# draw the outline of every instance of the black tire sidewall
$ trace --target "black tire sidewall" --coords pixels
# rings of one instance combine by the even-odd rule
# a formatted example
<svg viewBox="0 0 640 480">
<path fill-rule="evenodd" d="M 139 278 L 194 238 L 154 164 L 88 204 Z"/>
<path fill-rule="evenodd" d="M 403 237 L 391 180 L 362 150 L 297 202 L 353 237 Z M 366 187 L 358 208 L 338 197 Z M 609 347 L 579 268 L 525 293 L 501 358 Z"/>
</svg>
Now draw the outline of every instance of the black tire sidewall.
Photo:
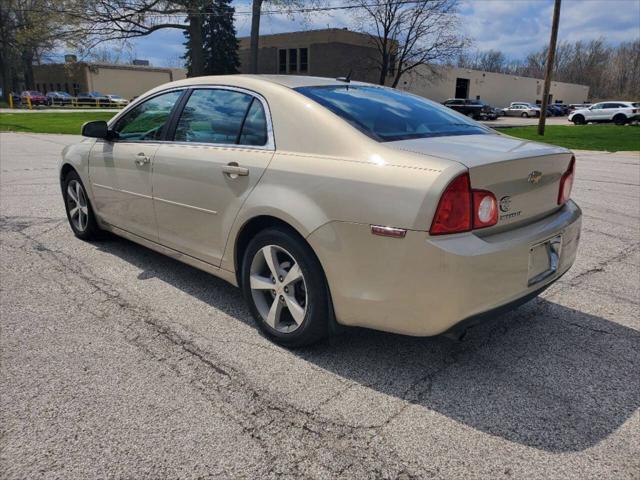
<svg viewBox="0 0 640 480">
<path fill-rule="evenodd" d="M 97 224 L 90 200 L 85 187 L 77 172 L 71 170 L 62 181 L 62 191 L 64 202 L 65 210 L 69 224 L 75 236 L 83 240 L 92 240 L 98 238 L 100 230 Z M 68 201 L 68 195 L 67 191 L 69 183 L 74 180 L 78 181 L 83 188 L 88 207 L 88 213 L 87 228 L 83 231 L 78 230 L 72 222 L 69 210 Z"/>
<path fill-rule="evenodd" d="M 296 234 L 283 228 L 269 228 L 258 233 L 250 242 L 245 251 L 241 268 L 241 285 L 244 297 L 255 320 L 262 332 L 268 337 L 280 344 L 289 347 L 298 347 L 308 345 L 316 342 L 327 336 L 331 313 L 329 294 L 323 270 L 314 253 L 304 240 Z M 269 326 L 262 318 L 256 306 L 251 293 L 250 284 L 250 275 L 251 263 L 256 253 L 263 247 L 269 245 L 278 245 L 290 253 L 298 264 L 304 277 L 307 291 L 307 312 L 302 324 L 299 328 L 290 333 L 282 333 Z"/>
<path fill-rule="evenodd" d="M 581 125 L 585 123 L 585 120 L 583 116 L 581 115 L 577 115 L 572 119 L 574 124 L 579 125 Z"/>
<path fill-rule="evenodd" d="M 615 125 L 624 125 L 626 122 L 626 117 L 623 116 L 625 115 L 619 114 L 618 114 L 613 117 L 613 121 Z"/>
</svg>

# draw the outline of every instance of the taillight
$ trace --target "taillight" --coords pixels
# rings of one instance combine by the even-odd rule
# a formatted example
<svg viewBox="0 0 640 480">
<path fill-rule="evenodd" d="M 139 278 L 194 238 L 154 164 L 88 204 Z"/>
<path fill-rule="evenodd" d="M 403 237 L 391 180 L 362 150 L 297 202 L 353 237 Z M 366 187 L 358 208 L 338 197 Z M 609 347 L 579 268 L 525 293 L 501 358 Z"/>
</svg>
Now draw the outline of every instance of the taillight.
<svg viewBox="0 0 640 480">
<path fill-rule="evenodd" d="M 447 187 L 441 197 L 430 229 L 430 235 L 436 235 L 465 232 L 471 230 L 472 219 L 471 216 L 471 202 L 470 179 L 467 171 L 454 179 Z"/>
<path fill-rule="evenodd" d="M 567 170 L 561 177 L 559 190 L 557 204 L 562 205 L 568 201 L 570 197 L 575 174 L 575 158 L 573 155 Z"/>
<path fill-rule="evenodd" d="M 447 186 L 440 199 L 429 233 L 435 235 L 458 233 L 469 231 L 475 228 L 483 228 L 497 224 L 498 217 L 496 196 L 487 190 L 471 190 L 469 173 L 465 172 L 457 177 Z"/>
<path fill-rule="evenodd" d="M 473 209 L 474 213 L 473 228 L 483 228 L 497 224 L 498 211 L 496 197 L 492 192 L 481 190 L 473 190 Z"/>
</svg>

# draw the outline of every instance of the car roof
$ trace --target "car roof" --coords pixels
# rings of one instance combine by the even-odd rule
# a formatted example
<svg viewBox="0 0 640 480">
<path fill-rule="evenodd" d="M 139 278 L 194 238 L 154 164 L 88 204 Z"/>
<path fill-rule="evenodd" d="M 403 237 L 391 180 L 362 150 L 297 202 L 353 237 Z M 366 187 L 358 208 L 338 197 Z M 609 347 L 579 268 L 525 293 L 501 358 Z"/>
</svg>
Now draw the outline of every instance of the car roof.
<svg viewBox="0 0 640 480">
<path fill-rule="evenodd" d="M 296 75 L 246 74 L 237 74 L 235 75 L 203 76 L 185 79 L 174 83 L 177 85 L 187 86 L 194 85 L 209 85 L 219 83 L 232 85 L 238 79 L 243 79 L 245 84 L 248 82 L 253 83 L 257 86 L 266 82 L 283 86 L 293 89 L 298 87 L 317 86 L 346 85 L 373 85 L 365 82 L 353 81 L 349 83 L 332 78 Z"/>
</svg>

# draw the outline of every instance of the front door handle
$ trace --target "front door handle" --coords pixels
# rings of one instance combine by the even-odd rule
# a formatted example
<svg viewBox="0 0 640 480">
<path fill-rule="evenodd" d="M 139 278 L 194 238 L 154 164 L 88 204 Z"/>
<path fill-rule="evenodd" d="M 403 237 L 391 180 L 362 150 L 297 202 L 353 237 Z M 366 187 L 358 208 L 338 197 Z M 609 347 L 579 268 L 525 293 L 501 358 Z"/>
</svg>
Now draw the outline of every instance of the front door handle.
<svg viewBox="0 0 640 480">
<path fill-rule="evenodd" d="M 249 169 L 244 167 L 240 167 L 237 162 L 230 162 L 222 168 L 222 171 L 231 178 L 236 178 L 239 176 L 245 176 L 249 175 Z"/>
<path fill-rule="evenodd" d="M 137 154 L 135 158 L 135 162 L 138 166 L 142 166 L 149 163 L 150 159 L 147 155 L 142 152 Z"/>
</svg>

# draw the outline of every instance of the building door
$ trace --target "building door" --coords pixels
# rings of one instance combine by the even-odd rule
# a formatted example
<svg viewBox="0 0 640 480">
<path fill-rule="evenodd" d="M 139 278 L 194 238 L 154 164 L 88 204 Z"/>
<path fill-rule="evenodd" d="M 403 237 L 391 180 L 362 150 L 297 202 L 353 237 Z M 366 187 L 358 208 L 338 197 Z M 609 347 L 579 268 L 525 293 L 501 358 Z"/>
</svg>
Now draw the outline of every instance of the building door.
<svg viewBox="0 0 640 480">
<path fill-rule="evenodd" d="M 455 98 L 467 99 L 469 94 L 469 90 L 470 80 L 465 78 L 457 78 L 456 83 Z"/>
</svg>

